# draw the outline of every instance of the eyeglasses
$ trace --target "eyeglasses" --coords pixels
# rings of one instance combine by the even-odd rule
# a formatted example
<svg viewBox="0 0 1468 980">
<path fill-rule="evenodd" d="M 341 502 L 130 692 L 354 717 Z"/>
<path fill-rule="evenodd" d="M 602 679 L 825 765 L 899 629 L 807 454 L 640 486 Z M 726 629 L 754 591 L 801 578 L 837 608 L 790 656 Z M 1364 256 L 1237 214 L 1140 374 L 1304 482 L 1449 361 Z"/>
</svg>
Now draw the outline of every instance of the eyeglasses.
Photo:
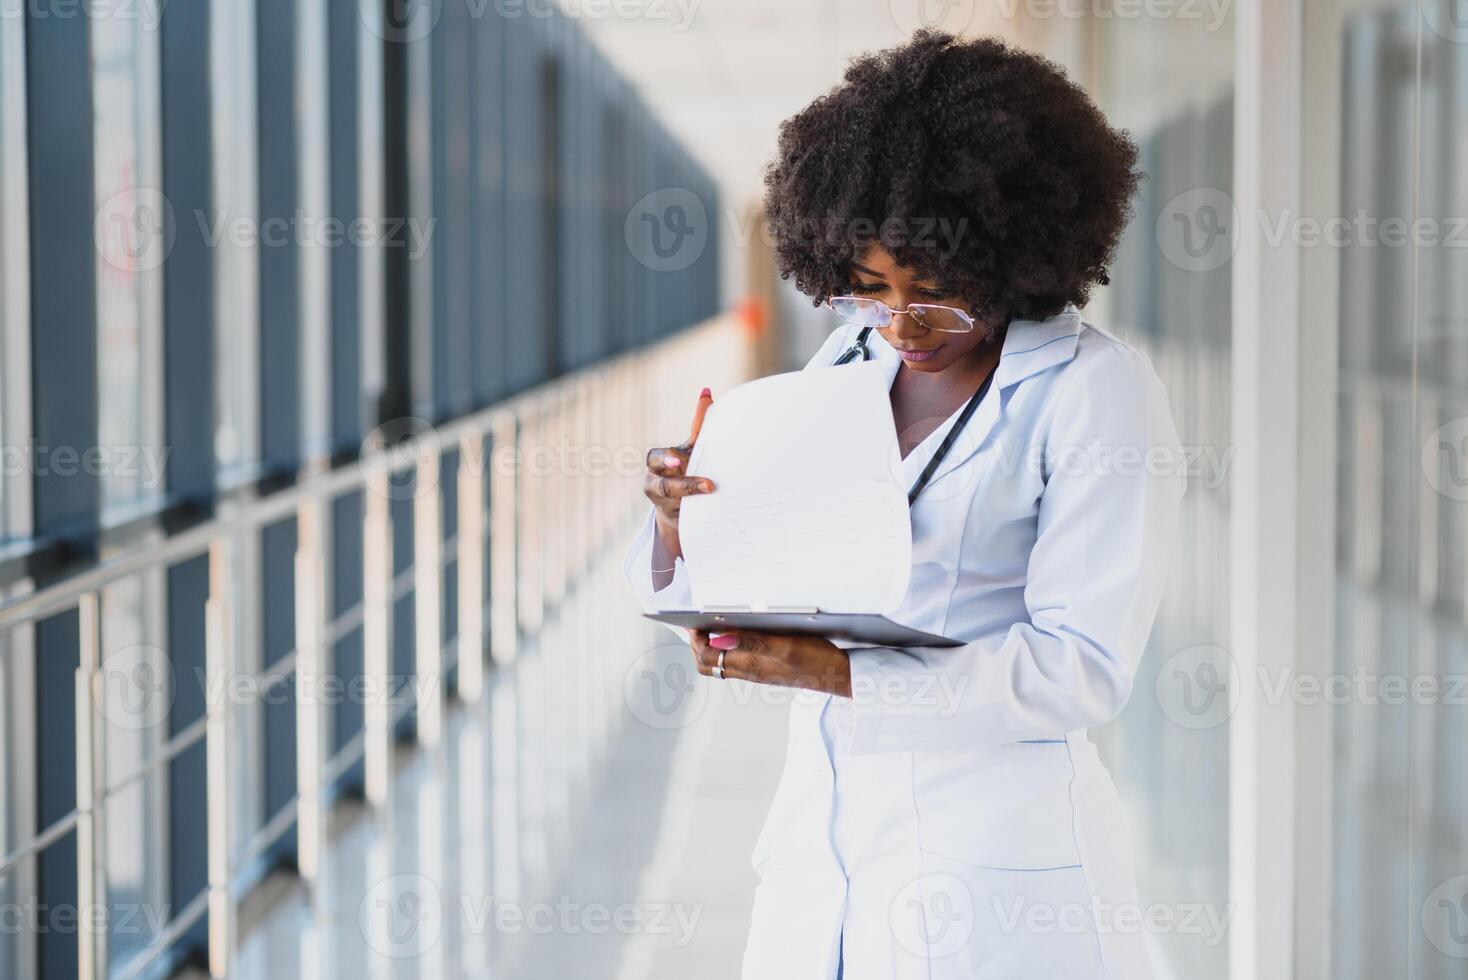
<svg viewBox="0 0 1468 980">
<path fill-rule="evenodd" d="M 950 306 L 927 304 L 911 304 L 905 309 L 897 310 L 880 301 L 871 298 L 846 295 L 830 296 L 825 304 L 847 323 L 863 327 L 885 327 L 891 324 L 896 313 L 904 313 L 925 328 L 941 332 L 964 333 L 973 331 L 975 322 L 971 315 L 963 310 Z"/>
</svg>

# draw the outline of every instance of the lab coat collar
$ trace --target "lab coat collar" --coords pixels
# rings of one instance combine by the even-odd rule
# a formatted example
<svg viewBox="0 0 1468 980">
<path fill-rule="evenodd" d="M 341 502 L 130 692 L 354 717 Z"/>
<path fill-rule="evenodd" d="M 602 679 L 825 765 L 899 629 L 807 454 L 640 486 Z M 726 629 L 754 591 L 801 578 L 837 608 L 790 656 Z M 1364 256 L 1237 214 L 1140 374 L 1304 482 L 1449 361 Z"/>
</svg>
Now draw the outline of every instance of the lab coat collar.
<svg viewBox="0 0 1468 980">
<path fill-rule="evenodd" d="M 1043 320 L 1014 319 L 1008 327 L 992 387 L 959 435 L 932 477 L 932 483 L 965 462 L 985 441 L 998 419 L 1010 388 L 1029 377 L 1074 358 L 1083 322 L 1079 309 L 1069 304 L 1060 314 Z M 903 460 L 899 446 L 892 448 L 892 463 L 910 486 L 936 450 L 955 419 L 951 417 Z M 902 363 L 901 358 L 881 334 L 873 330 L 870 339 L 874 356 L 885 367 L 889 390 Z"/>
</svg>

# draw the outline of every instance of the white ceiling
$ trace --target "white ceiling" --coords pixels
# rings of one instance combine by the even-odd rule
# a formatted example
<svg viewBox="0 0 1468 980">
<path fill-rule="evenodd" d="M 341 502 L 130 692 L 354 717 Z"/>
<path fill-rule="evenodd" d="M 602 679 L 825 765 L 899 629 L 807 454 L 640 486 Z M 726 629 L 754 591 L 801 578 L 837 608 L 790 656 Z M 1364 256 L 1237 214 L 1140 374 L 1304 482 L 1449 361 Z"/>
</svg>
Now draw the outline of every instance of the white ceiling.
<svg viewBox="0 0 1468 980">
<path fill-rule="evenodd" d="M 918 27 L 924 7 L 937 25 L 962 33 L 1010 33 L 998 13 L 1007 6 L 1003 0 L 839 0 L 562 0 L 563 9 L 581 23 L 587 34 L 633 84 L 674 133 L 703 162 L 734 206 L 758 200 L 764 166 L 774 153 L 778 123 L 839 82 L 848 59 L 858 53 L 899 43 Z"/>
</svg>

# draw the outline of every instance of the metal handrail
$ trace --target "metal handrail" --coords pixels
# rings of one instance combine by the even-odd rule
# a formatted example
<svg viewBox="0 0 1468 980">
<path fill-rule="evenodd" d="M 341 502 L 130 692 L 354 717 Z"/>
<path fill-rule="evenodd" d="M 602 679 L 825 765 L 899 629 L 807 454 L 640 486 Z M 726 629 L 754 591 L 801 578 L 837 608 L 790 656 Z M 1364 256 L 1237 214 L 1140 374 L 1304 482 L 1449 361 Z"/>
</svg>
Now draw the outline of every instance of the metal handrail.
<svg viewBox="0 0 1468 980">
<path fill-rule="evenodd" d="M 222 515 L 173 535 L 160 543 L 138 546 L 29 593 L 0 603 L 0 632 L 69 609 L 85 594 L 100 590 L 118 579 L 199 556 L 220 536 L 262 527 L 292 515 L 305 502 L 336 497 L 366 487 L 369 477 L 383 473 L 398 473 L 411 467 L 419 458 L 400 444 L 371 450 L 350 463 L 308 474 L 302 480 L 254 500 L 225 504 Z M 454 445 L 469 437 L 488 435 L 498 424 L 564 395 L 565 391 L 621 361 L 643 355 L 635 350 L 608 361 L 579 368 L 468 415 L 415 434 L 417 438 L 431 437 L 440 445 Z"/>
<path fill-rule="evenodd" d="M 0 605 L 0 635 L 74 607 L 80 614 L 80 657 L 75 679 L 77 806 L 0 858 L 0 874 L 76 833 L 78 906 L 105 906 L 107 882 L 104 824 L 109 801 L 203 741 L 206 748 L 207 875 L 205 889 L 136 957 L 118 967 L 134 974 L 159 957 L 192 924 L 207 917 L 209 973 L 223 977 L 236 944 L 235 890 L 248 862 L 293 824 L 298 827 L 298 871 L 309 888 L 317 881 L 331 787 L 359 758 L 365 761 L 367 803 L 385 805 L 398 720 L 417 711 L 419 740 L 430 744 L 440 736 L 449 671 L 459 669 L 461 699 L 472 702 L 485 695 L 483 641 L 495 665 L 512 662 L 523 637 L 536 632 L 549 613 L 575 595 L 583 575 L 620 525 L 620 509 L 606 508 L 603 481 L 620 479 L 615 470 L 593 476 L 567 475 L 560 481 L 518 468 L 506 475 L 491 465 L 485 441 L 533 450 L 559 437 L 617 439 L 647 415 L 652 401 L 640 384 L 652 359 L 682 351 L 677 340 L 578 370 L 447 424 L 412 434 L 431 448 L 417 452 L 411 442 L 369 450 L 352 462 L 311 472 L 298 482 L 256 499 L 223 502 L 218 515 L 156 544 L 142 545 Z M 386 680 L 394 676 L 391 632 L 395 604 L 412 593 L 418 626 L 411 673 L 437 679 L 416 689 L 417 700 L 365 703 L 362 727 L 344 746 L 330 746 L 323 706 L 309 698 L 296 698 L 297 793 L 236 849 L 231 824 L 237 776 L 230 761 L 235 710 L 225 698 L 163 744 L 147 762 L 114 781 L 106 777 L 101 592 L 113 582 L 207 554 L 209 591 L 205 607 L 204 670 L 212 677 L 241 673 L 234 655 L 236 541 L 290 516 L 298 521 L 295 574 L 296 637 L 293 648 L 250 676 L 272 684 L 292 671 L 302 680 L 321 676 L 334 643 L 359 626 L 363 633 L 363 673 Z M 352 491 L 364 493 L 363 598 L 333 617 L 325 607 L 325 576 L 330 560 L 323 535 L 331 500 Z M 393 572 L 393 509 L 386 483 L 398 472 L 437 476 L 445 451 L 459 448 L 457 532 L 444 537 L 441 491 L 416 494 L 412 509 L 414 553 L 401 572 Z M 109 963 L 106 931 L 79 936 L 78 959 L 83 980 L 105 975 Z M 454 637 L 441 638 L 440 602 L 455 601 L 459 617 Z M 443 568 L 459 561 L 460 594 L 443 595 Z M 545 534 L 545 555 L 518 544 Z M 560 520 L 594 535 L 572 541 Z M 487 559 L 491 569 L 487 591 L 480 576 Z"/>
</svg>

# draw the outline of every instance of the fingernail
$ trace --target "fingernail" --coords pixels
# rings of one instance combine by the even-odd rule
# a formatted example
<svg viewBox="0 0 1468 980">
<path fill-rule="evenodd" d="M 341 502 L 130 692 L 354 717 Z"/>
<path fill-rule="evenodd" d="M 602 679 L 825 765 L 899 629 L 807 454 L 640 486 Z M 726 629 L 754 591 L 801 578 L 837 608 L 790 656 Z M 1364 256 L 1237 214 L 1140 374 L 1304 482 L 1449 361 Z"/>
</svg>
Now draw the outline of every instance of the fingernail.
<svg viewBox="0 0 1468 980">
<path fill-rule="evenodd" d="M 720 635 L 710 639 L 710 645 L 718 649 L 727 651 L 736 648 L 738 644 L 738 640 L 737 636 L 731 635 Z"/>
<path fill-rule="evenodd" d="M 711 391 L 709 387 L 704 387 L 700 393 L 700 398 L 707 397 L 711 397 Z"/>
<path fill-rule="evenodd" d="M 704 480 L 700 482 L 700 489 L 706 492 L 713 490 L 713 486 L 708 480 Z"/>
<path fill-rule="evenodd" d="M 678 456 L 666 455 L 663 460 L 665 466 L 674 467 L 681 465 L 681 460 Z"/>
</svg>

